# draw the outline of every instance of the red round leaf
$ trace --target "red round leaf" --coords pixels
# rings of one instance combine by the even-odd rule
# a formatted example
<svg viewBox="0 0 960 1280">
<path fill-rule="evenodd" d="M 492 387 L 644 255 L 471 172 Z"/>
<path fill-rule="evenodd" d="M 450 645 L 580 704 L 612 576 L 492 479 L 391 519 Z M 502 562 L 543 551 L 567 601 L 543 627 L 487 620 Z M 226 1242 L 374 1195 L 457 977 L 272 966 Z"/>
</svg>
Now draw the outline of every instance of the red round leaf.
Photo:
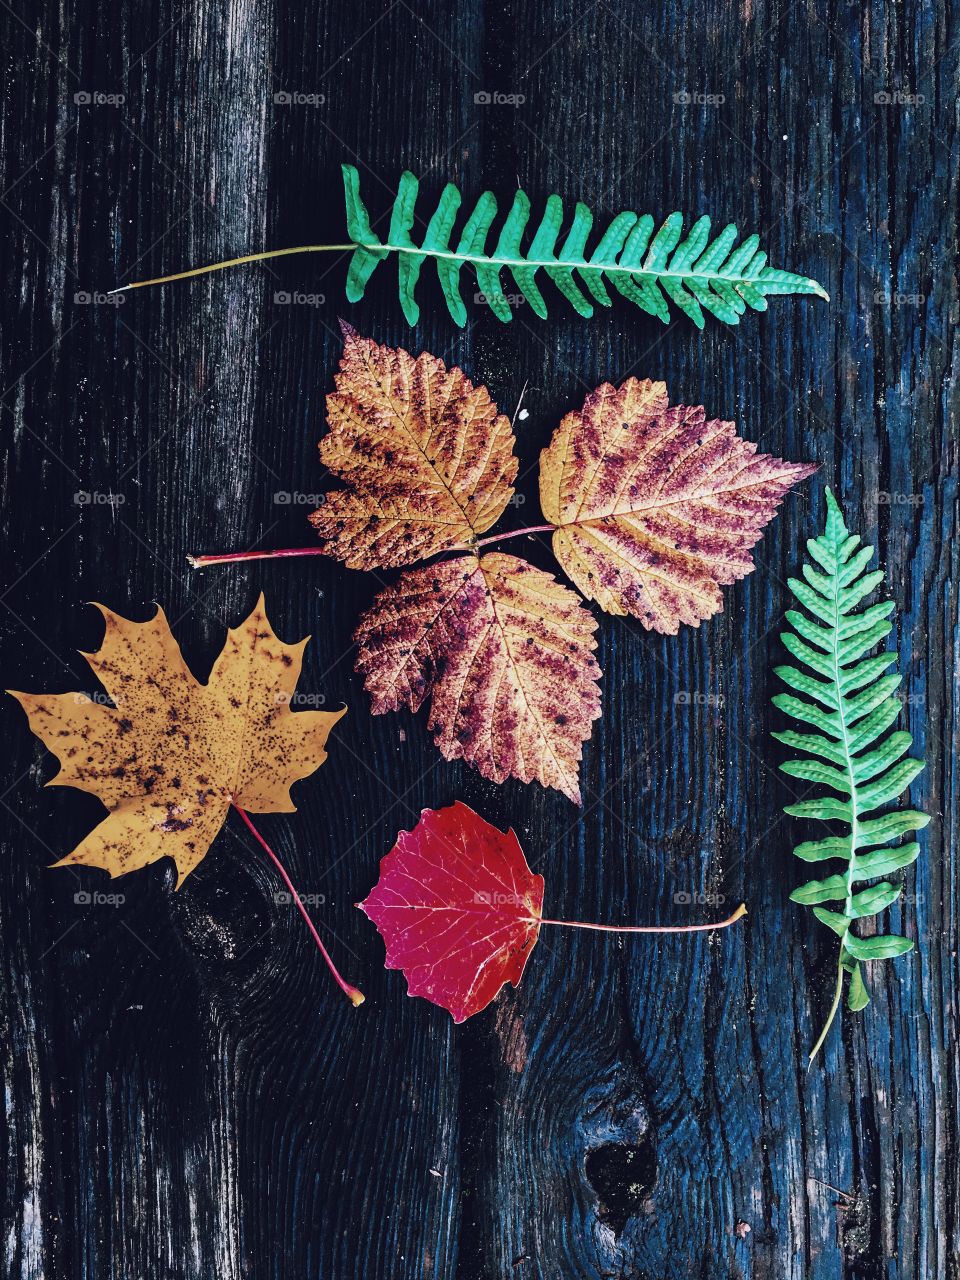
<svg viewBox="0 0 960 1280">
<path fill-rule="evenodd" d="M 424 809 L 415 829 L 399 833 L 396 845 L 382 861 L 380 879 L 365 901 L 358 905 L 374 923 L 386 942 L 386 968 L 404 970 L 410 996 L 421 996 L 447 1009 L 458 1024 L 487 1006 L 507 982 L 518 985 L 528 957 L 538 938 L 544 891 L 544 877 L 531 873 L 514 831 L 502 833 L 461 802 L 440 810 Z"/>
</svg>

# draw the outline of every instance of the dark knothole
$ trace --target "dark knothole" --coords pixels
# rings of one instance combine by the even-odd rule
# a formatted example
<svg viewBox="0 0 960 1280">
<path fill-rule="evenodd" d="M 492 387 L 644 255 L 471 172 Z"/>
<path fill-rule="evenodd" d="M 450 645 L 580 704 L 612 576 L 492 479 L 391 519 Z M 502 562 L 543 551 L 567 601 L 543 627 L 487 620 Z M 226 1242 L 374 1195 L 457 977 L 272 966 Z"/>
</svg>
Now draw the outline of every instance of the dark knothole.
<svg viewBox="0 0 960 1280">
<path fill-rule="evenodd" d="M 639 1214 L 656 1181 L 657 1164 L 656 1153 L 652 1143 L 644 1142 L 638 1146 L 607 1144 L 589 1152 L 586 1158 L 586 1176 L 599 1200 L 598 1216 L 618 1237 L 622 1232 L 628 1219 Z"/>
</svg>

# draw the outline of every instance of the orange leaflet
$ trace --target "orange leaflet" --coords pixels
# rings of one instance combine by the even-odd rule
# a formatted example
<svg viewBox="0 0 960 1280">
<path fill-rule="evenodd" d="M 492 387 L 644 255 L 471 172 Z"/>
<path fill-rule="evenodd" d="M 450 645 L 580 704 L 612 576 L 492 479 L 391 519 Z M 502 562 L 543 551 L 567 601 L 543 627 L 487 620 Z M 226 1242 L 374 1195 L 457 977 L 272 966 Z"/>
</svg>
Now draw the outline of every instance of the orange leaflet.
<svg viewBox="0 0 960 1280">
<path fill-rule="evenodd" d="M 540 491 L 543 513 L 555 528 L 552 541 L 555 556 L 578 588 L 610 614 L 632 614 L 648 629 L 675 635 L 681 624 L 696 626 L 722 609 L 721 587 L 746 576 L 754 568 L 750 552 L 788 489 L 817 468 L 756 453 L 756 446 L 738 437 L 734 423 L 707 419 L 703 407 L 669 406 L 665 383 L 629 378 L 618 389 L 606 383 L 588 396 L 581 410 L 566 415 L 540 459 Z"/>
</svg>

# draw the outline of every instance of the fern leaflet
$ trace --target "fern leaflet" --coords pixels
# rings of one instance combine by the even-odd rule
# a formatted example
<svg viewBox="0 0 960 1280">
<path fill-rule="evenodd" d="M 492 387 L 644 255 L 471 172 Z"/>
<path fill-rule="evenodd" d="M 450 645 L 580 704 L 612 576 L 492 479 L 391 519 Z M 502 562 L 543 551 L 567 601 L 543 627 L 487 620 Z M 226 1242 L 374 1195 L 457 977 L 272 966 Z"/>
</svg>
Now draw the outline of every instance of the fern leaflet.
<svg viewBox="0 0 960 1280">
<path fill-rule="evenodd" d="M 541 269 L 582 317 L 593 316 L 592 300 L 605 307 L 612 305 L 605 283 L 647 312 L 669 323 L 668 298 L 700 328 L 704 327 L 704 309 L 725 323 L 736 324 L 748 306 L 763 312 L 768 294 L 813 294 L 826 299 L 828 295 L 816 281 L 770 267 L 755 234 L 736 247 L 737 227 L 729 225 L 711 241 L 709 216 L 700 217 L 684 236 L 683 214 L 672 213 L 656 233 L 653 217 L 627 212 L 617 214 L 588 257 L 586 246 L 594 222 L 590 208 L 578 201 L 562 244 L 557 249 L 564 218 L 561 197 L 552 194 L 525 250 L 523 244 L 532 206 L 525 192 L 517 190 L 492 251 L 486 246 L 497 211 L 497 200 L 489 190 L 480 196 L 453 247 L 451 238 L 462 198 L 457 186 L 448 183 L 418 245 L 411 236 L 420 181 L 408 170 L 401 177 L 385 244 L 377 238 L 360 195 L 358 170 L 343 164 L 348 233 L 357 244 L 347 278 L 347 299 L 358 302 L 376 265 L 394 251 L 399 256 L 400 305 L 411 326 L 420 319 L 415 290 L 425 258 L 433 257 L 450 315 L 462 327 L 468 317 L 460 292 L 460 274 L 465 265 L 473 268 L 480 290 L 498 320 L 511 321 L 511 304 L 502 286 L 501 271 L 508 270 L 519 292 L 539 317 L 547 317 L 547 307 L 536 278 Z"/>
<path fill-rule="evenodd" d="M 913 942 L 899 935 L 857 936 L 852 924 L 889 907 L 899 895 L 903 884 L 882 878 L 913 863 L 921 850 L 915 841 L 889 848 L 891 840 L 927 826 L 929 816 L 907 808 L 879 813 L 904 791 L 925 765 L 906 754 L 913 742 L 909 732 L 889 732 L 901 709 L 893 695 L 900 683 L 895 650 L 867 656 L 892 629 L 893 602 L 880 602 L 858 612 L 855 607 L 883 581 L 883 571 L 865 572 L 874 548 L 860 546 L 860 537 L 849 534 L 833 493 L 826 489 L 827 514 L 825 534 L 806 543 L 813 562 L 802 565 L 803 580 L 789 579 L 789 589 L 806 611 L 788 610 L 785 616 L 792 629 L 781 633 L 782 643 L 799 664 L 775 667 L 776 674 L 793 692 L 773 697 L 774 706 L 817 732 L 783 731 L 772 735 L 800 755 L 779 765 L 790 776 L 825 787 L 830 794 L 785 807 L 790 816 L 840 823 L 845 831 L 799 844 L 792 852 L 807 863 L 840 862 L 842 870 L 808 882 L 791 894 L 792 901 L 812 905 L 816 917 L 840 937 L 837 985 L 827 1021 L 810 1055 L 811 1062 L 822 1045 L 842 999 L 844 974 L 849 975 L 848 1008 L 860 1011 L 869 1001 L 859 962 L 896 956 L 911 950 Z"/>
</svg>

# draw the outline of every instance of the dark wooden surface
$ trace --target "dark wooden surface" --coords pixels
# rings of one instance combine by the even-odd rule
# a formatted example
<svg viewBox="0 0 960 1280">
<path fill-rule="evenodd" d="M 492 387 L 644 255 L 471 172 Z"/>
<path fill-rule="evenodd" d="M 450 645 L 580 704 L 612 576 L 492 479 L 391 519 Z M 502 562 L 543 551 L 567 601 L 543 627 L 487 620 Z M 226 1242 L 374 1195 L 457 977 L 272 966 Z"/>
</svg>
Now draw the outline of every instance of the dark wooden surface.
<svg viewBox="0 0 960 1280">
<path fill-rule="evenodd" d="M 4 705 L 2 1051 L 8 1115 L 2 1155 L 4 1275 L 26 1280 L 607 1278 L 946 1280 L 960 1276 L 957 1014 L 958 434 L 958 6 L 955 0 L 854 3 L 704 0 L 694 4 L 270 2 L 0 3 L 3 36 L 2 181 L 3 684 L 27 689 L 95 688 L 77 650 L 100 641 L 92 598 L 138 618 L 162 601 L 190 660 L 201 673 L 261 588 L 284 638 L 313 633 L 301 688 L 350 705 L 324 770 L 298 789 L 299 813 L 262 821 L 304 892 L 326 896 L 318 920 L 369 1002 L 356 1012 L 335 991 L 268 865 L 231 821 L 179 895 L 164 864 L 117 883 L 45 868 L 93 824 L 100 806 L 76 792 L 38 789 L 53 769 L 13 703 Z M 375 338 L 457 361 L 510 413 L 527 381 L 519 525 L 536 513 L 535 460 L 558 419 L 600 380 L 664 376 L 674 399 L 705 404 L 767 450 L 823 468 L 789 500 L 757 551 L 758 572 L 725 594 L 725 613 L 676 639 L 648 635 L 628 620 L 600 618 L 605 714 L 585 752 L 583 811 L 533 785 L 495 786 L 437 756 L 419 716 L 370 717 L 351 663 L 350 630 L 378 581 L 319 560 L 191 573 L 186 553 L 307 542 L 306 506 L 273 498 L 322 486 L 315 450 L 338 353 L 338 313 Z M 704 212 L 762 234 L 774 263 L 821 279 L 832 302 L 779 300 L 735 330 L 660 325 L 625 305 L 585 323 L 554 298 L 547 323 L 521 312 L 508 329 L 474 306 L 466 333 L 453 329 L 424 273 L 424 317 L 416 333 L 402 323 L 391 267 L 382 267 L 364 304 L 345 304 L 342 260 L 299 259 L 133 296 L 121 306 L 76 302 L 77 293 L 255 248 L 342 238 L 341 159 L 358 162 L 372 213 L 382 215 L 402 166 L 440 185 L 582 197 L 598 211 Z M 767 730 L 785 578 L 823 517 L 822 484 L 835 485 L 851 524 L 877 545 L 899 609 L 906 721 L 929 765 L 912 794 L 934 817 L 892 923 L 917 939 L 917 953 L 871 972 L 873 1005 L 834 1034 L 809 1074 L 804 1059 L 827 1002 L 835 957 L 829 935 L 786 897 L 802 873 Z M 675 898 L 707 893 L 750 904 L 745 926 L 711 937 L 619 940 L 554 932 L 539 943 L 522 986 L 461 1029 L 382 969 L 382 942 L 353 905 L 369 888 L 397 830 L 457 796 L 519 833 L 554 914 L 613 922 L 707 920 L 719 907 Z M 77 905 L 76 892 L 120 890 L 122 905 Z M 325 294 L 322 306 L 275 304 L 280 290 Z M 278 91 L 324 96 L 323 104 L 275 105 Z M 520 106 L 476 104 L 475 93 L 524 95 Z M 120 495 L 122 502 L 77 504 L 76 493 Z M 121 103 L 75 102 L 75 94 L 123 94 Z M 678 93 L 725 99 L 683 105 Z"/>
</svg>

